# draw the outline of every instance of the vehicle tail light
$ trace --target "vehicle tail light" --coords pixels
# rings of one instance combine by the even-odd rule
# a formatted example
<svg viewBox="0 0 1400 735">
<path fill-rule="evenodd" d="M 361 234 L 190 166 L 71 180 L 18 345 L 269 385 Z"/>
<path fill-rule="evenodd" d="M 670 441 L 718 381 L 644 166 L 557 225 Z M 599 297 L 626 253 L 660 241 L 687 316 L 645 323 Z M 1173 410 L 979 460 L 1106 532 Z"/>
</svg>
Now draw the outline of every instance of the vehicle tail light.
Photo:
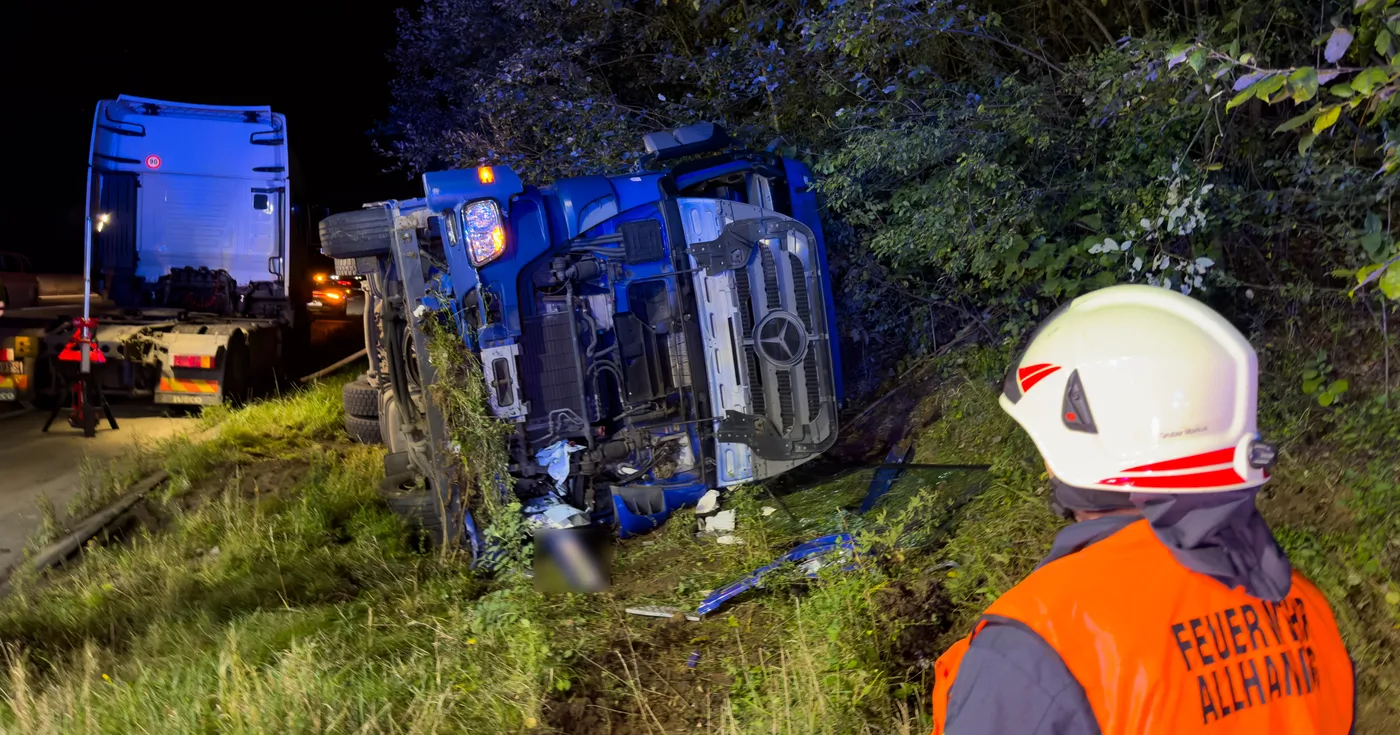
<svg viewBox="0 0 1400 735">
<path fill-rule="evenodd" d="M 341 293 L 334 291 L 318 291 L 320 290 L 311 292 L 314 299 L 322 299 L 330 301 L 341 301 L 344 297 Z"/>
<path fill-rule="evenodd" d="M 173 363 L 175 367 L 188 368 L 197 368 L 208 369 L 214 367 L 214 357 L 206 355 L 175 355 L 173 358 Z"/>
<path fill-rule="evenodd" d="M 15 350 L 11 348 L 0 348 L 0 361 L 15 361 Z"/>
<path fill-rule="evenodd" d="M 491 184 L 495 182 L 494 172 L 490 166 L 482 166 L 477 169 L 478 178 L 481 184 Z"/>
<path fill-rule="evenodd" d="M 495 202 L 491 200 L 481 200 L 469 204 L 462 213 L 462 221 L 471 261 L 476 266 L 480 267 L 500 257 L 505 248 L 505 235 L 500 212 Z"/>
</svg>

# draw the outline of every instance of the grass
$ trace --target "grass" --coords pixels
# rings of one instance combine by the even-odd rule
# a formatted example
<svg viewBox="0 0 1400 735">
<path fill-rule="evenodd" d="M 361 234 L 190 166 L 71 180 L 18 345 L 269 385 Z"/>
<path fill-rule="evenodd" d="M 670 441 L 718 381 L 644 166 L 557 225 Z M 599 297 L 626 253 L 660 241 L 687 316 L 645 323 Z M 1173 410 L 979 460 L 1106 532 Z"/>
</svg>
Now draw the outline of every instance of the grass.
<svg viewBox="0 0 1400 735">
<path fill-rule="evenodd" d="M 933 363 L 915 409 L 915 462 L 990 463 L 990 473 L 910 473 L 865 517 L 849 513 L 870 477 L 860 473 L 785 497 L 791 519 L 757 488 L 735 489 L 725 503 L 738 511 L 737 546 L 695 538 L 690 513 L 678 513 L 663 530 L 618 547 L 613 590 L 599 595 L 541 594 L 517 574 L 477 577 L 460 557 L 421 553 L 379 498 L 380 450 L 347 443 L 339 428 L 339 383 L 332 382 L 274 401 L 208 413 L 209 442 L 172 441 L 153 454 L 173 477 L 159 501 L 162 524 L 119 543 L 87 550 L 83 563 L 44 583 L 17 579 L 15 595 L 0 602 L 0 634 L 8 676 L 0 678 L 0 730 L 23 732 L 345 732 L 877 733 L 928 732 L 930 664 L 992 601 L 1033 569 L 1062 523 L 1048 510 L 1043 471 L 1029 442 L 994 403 L 1004 356 L 972 348 Z M 1265 374 L 1261 426 L 1283 449 L 1275 480 L 1260 497 L 1264 512 L 1294 561 L 1331 599 L 1359 673 L 1358 733 L 1393 733 L 1400 725 L 1400 517 L 1398 392 L 1385 404 L 1376 356 L 1335 312 L 1311 313 L 1307 328 L 1283 323 L 1255 336 Z M 650 604 L 692 609 L 708 592 L 769 561 L 799 540 L 843 529 L 859 534 L 861 553 L 808 579 L 795 569 L 778 570 L 763 585 L 699 622 L 635 617 L 623 608 Z M 1331 366 L 1352 384 L 1340 403 L 1325 407 L 1301 390 L 1300 373 L 1328 341 L 1347 345 L 1354 359 Z"/>
</svg>

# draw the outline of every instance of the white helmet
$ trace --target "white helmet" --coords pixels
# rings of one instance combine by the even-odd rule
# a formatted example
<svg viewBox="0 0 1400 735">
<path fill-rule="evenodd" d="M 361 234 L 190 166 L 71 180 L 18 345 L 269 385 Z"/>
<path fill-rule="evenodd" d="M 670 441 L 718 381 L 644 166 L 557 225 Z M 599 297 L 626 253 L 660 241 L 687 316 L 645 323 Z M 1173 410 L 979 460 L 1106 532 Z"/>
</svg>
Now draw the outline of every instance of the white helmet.
<svg viewBox="0 0 1400 735">
<path fill-rule="evenodd" d="M 1092 292 L 1065 304 L 1035 331 L 1020 358 L 1012 362 L 999 403 L 1032 437 L 1049 469 L 1059 481 L 1077 488 L 1140 493 L 1204 493 L 1244 489 L 1264 484 L 1274 457 L 1273 447 L 1258 442 L 1256 427 L 1257 397 L 1257 356 L 1240 331 L 1209 307 L 1172 290 L 1140 285 L 1120 285 Z"/>
</svg>

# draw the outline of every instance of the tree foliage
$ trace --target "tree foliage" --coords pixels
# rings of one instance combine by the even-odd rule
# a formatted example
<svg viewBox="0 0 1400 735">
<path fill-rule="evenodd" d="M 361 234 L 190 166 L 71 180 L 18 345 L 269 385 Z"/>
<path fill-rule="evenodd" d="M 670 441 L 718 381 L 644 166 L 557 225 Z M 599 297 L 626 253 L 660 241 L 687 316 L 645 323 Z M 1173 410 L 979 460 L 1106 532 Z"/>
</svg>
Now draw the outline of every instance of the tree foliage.
<svg viewBox="0 0 1400 735">
<path fill-rule="evenodd" d="M 1021 332 L 1054 303 L 1111 282 L 1145 282 L 1243 305 L 1260 289 L 1303 292 L 1358 286 L 1400 296 L 1392 206 L 1400 158 L 1392 97 L 1400 78 L 1400 23 L 1392 0 L 1322 3 L 1256 0 L 1223 3 L 882 0 L 807 2 L 796 0 L 431 0 L 401 14 L 393 113 L 379 132 L 384 148 L 407 170 L 503 161 L 534 179 L 625 169 L 636 164 L 643 132 L 701 120 L 715 120 L 756 146 L 772 144 L 811 163 L 819 175 L 845 317 L 853 336 L 877 354 L 941 345 L 965 330 Z"/>
</svg>

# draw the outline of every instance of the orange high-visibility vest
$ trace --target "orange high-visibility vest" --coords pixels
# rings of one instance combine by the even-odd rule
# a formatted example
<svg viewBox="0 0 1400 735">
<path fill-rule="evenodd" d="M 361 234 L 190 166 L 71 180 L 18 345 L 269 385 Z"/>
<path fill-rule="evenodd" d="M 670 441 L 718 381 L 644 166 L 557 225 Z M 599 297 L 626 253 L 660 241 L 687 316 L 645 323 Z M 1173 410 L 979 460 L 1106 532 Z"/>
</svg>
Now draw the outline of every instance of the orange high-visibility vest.
<svg viewBox="0 0 1400 735">
<path fill-rule="evenodd" d="M 1048 563 L 993 603 L 984 615 L 1020 621 L 1053 647 L 1083 688 L 1103 735 L 1155 733 L 1348 733 L 1352 725 L 1354 692 L 1353 667 L 1325 597 L 1295 570 L 1290 590 L 1282 602 L 1263 601 L 1181 566 L 1142 519 L 1076 553 Z M 951 647 L 936 663 L 933 702 L 935 735 L 945 733 L 950 690 L 971 641 L 987 623 L 985 617 L 971 634 Z"/>
</svg>

